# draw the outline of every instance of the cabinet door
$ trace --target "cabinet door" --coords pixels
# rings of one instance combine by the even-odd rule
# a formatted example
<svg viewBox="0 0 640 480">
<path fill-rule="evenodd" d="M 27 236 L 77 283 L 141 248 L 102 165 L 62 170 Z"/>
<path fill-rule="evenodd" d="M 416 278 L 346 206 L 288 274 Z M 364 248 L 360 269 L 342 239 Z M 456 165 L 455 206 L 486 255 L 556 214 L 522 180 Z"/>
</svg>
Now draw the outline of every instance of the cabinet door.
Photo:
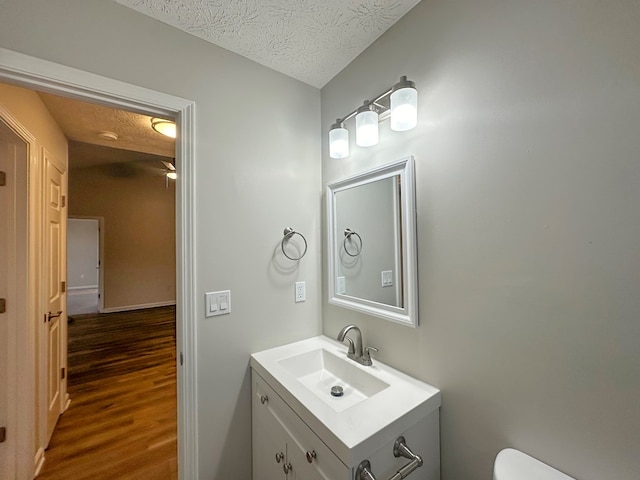
<svg viewBox="0 0 640 480">
<path fill-rule="evenodd" d="M 287 456 L 290 463 L 296 467 L 298 479 L 309 480 L 350 480 L 350 469 L 340 461 L 336 455 L 325 445 L 301 419 L 294 414 L 286 426 L 289 437 L 287 444 Z"/>
<path fill-rule="evenodd" d="M 287 436 L 286 432 L 273 414 L 269 402 L 273 396 L 270 392 L 266 391 L 262 383 L 256 381 L 257 376 L 252 377 L 252 441 L 253 451 L 252 456 L 253 480 L 284 480 L 286 476 L 283 467 L 286 461 L 286 444 Z"/>
<path fill-rule="evenodd" d="M 271 467 L 275 462 L 275 453 L 285 452 L 285 460 L 278 464 L 280 478 L 288 480 L 349 480 L 351 472 L 268 384 L 254 371 L 252 375 L 253 389 L 253 397 L 252 404 L 253 410 L 254 480 L 268 479 L 259 470 L 271 471 Z"/>
</svg>

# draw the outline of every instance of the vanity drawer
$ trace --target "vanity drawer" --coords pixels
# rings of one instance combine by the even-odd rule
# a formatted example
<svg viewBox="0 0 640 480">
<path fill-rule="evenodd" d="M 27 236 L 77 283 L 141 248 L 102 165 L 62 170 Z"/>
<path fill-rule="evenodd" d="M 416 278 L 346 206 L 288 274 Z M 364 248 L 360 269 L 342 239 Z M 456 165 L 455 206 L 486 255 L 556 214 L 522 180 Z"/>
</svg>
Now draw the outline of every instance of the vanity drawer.
<svg viewBox="0 0 640 480">
<path fill-rule="evenodd" d="M 252 401 L 253 419 L 254 425 L 259 424 L 270 430 L 286 430 L 286 450 L 287 462 L 290 463 L 295 476 L 287 477 L 302 480 L 351 480 L 351 469 L 341 462 L 338 458 L 268 384 L 256 372 L 252 371 L 253 397 Z"/>
</svg>

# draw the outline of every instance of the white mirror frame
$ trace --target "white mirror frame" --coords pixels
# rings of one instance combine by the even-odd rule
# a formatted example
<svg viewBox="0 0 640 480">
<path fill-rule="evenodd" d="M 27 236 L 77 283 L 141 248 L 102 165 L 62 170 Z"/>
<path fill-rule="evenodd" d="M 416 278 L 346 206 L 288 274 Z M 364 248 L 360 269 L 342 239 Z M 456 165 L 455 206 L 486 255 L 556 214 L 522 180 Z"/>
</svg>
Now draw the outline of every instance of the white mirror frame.
<svg viewBox="0 0 640 480">
<path fill-rule="evenodd" d="M 329 303 L 371 315 L 414 328 L 418 326 L 418 287 L 417 264 L 417 238 L 414 159 L 412 155 L 399 160 L 327 185 L 326 190 L 328 273 L 328 299 Z M 346 189 L 391 177 L 400 175 L 401 197 L 400 202 L 402 239 L 403 307 L 397 307 L 343 294 L 337 294 L 335 285 L 336 263 L 339 248 L 336 244 L 336 235 L 335 194 Z"/>
</svg>

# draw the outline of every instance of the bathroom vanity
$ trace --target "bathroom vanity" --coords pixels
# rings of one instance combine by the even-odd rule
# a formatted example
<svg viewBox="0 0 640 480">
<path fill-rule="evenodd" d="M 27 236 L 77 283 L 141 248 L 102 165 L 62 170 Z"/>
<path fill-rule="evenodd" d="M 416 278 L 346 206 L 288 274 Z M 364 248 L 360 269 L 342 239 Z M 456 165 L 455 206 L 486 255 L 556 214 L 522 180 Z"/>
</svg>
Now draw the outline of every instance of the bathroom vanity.
<svg viewBox="0 0 640 480">
<path fill-rule="evenodd" d="M 359 480 L 364 465 L 379 480 L 387 480 L 404 467 L 410 467 L 411 477 L 416 480 L 440 479 L 439 423 L 440 391 L 435 388 L 374 360 L 372 366 L 363 366 L 347 358 L 347 346 L 323 336 L 319 336 L 253 354 L 250 361 L 252 373 L 253 480 Z M 405 445 L 411 454 L 394 457 L 394 445 L 402 450 Z"/>
</svg>

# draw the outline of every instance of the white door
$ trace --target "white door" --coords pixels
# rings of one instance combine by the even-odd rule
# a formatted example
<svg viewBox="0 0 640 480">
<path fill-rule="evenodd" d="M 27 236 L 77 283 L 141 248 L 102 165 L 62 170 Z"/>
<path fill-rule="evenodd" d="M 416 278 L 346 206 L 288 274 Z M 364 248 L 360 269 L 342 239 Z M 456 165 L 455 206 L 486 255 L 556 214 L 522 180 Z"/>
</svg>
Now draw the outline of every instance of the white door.
<svg viewBox="0 0 640 480">
<path fill-rule="evenodd" d="M 66 239 L 66 222 L 64 188 L 65 175 L 60 167 L 55 164 L 45 152 L 45 187 L 44 191 L 45 211 L 45 251 L 44 255 L 45 267 L 46 314 L 47 328 L 47 363 L 46 367 L 47 387 L 47 439 L 50 439 L 59 417 L 62 412 L 65 390 L 65 375 L 62 370 L 66 362 L 66 339 L 65 288 L 64 284 L 66 269 L 64 250 Z"/>
</svg>

